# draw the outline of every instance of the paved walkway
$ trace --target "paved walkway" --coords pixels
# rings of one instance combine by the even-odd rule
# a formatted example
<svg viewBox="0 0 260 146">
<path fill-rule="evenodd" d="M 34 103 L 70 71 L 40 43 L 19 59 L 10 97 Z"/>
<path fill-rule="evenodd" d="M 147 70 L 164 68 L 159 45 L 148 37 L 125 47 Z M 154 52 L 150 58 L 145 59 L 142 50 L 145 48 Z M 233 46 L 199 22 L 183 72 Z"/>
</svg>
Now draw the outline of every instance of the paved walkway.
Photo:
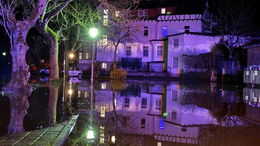
<svg viewBox="0 0 260 146">
<path fill-rule="evenodd" d="M 29 145 L 36 146 L 58 146 L 63 144 L 74 127 L 76 123 L 78 116 L 79 115 L 74 115 L 68 120 L 60 124 L 55 125 L 55 126 L 37 130 L 25 132 L 25 133 L 16 134 L 0 137 L 0 145 L 3 146 L 31 146 Z"/>
</svg>

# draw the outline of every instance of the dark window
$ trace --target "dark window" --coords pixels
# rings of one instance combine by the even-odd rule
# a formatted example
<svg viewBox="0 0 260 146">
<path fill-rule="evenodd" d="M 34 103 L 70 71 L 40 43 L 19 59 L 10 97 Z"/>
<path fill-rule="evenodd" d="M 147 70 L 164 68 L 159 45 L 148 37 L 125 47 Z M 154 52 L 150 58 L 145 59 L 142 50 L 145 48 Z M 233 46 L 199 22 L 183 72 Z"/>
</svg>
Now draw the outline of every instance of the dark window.
<svg viewBox="0 0 260 146">
<path fill-rule="evenodd" d="M 156 105 L 155 109 L 157 110 L 161 110 L 161 101 L 160 100 L 156 100 Z"/>
<path fill-rule="evenodd" d="M 174 48 L 179 48 L 179 39 L 174 39 Z"/>
<path fill-rule="evenodd" d="M 176 111 L 172 111 L 171 115 L 171 119 L 176 120 L 177 118 L 177 112 Z"/>
<path fill-rule="evenodd" d="M 129 107 L 130 103 L 130 99 L 129 98 L 125 98 L 125 102 L 124 107 Z"/>
<path fill-rule="evenodd" d="M 145 128 L 145 124 L 146 120 L 145 119 L 141 119 L 141 128 Z"/>
<path fill-rule="evenodd" d="M 147 108 L 147 98 L 142 98 L 141 108 Z"/>
<path fill-rule="evenodd" d="M 190 32 L 190 26 L 184 26 L 185 33 L 186 32 Z"/>
<path fill-rule="evenodd" d="M 157 56 L 162 56 L 163 54 L 163 46 L 157 46 Z"/>
<path fill-rule="evenodd" d="M 173 57 L 173 68 L 178 68 L 178 57 Z"/>
<path fill-rule="evenodd" d="M 143 55 L 144 57 L 148 57 L 149 55 L 148 46 L 143 46 Z"/>
<path fill-rule="evenodd" d="M 148 36 L 148 27 L 146 25 L 144 28 L 144 36 Z"/>
<path fill-rule="evenodd" d="M 127 46 L 129 47 L 126 47 L 126 56 L 131 56 L 131 46 Z"/>
<path fill-rule="evenodd" d="M 172 90 L 172 101 L 176 102 L 177 100 L 177 90 Z"/>
</svg>

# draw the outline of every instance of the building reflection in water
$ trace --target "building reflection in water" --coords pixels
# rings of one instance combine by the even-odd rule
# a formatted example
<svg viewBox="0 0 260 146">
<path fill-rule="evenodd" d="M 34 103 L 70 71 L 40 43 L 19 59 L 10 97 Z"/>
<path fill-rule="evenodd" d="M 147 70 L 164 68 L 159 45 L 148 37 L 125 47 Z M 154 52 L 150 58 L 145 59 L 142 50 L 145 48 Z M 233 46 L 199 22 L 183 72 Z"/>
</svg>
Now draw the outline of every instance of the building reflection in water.
<svg viewBox="0 0 260 146">
<path fill-rule="evenodd" d="M 120 142 L 129 143 L 137 142 L 149 145 L 163 145 L 167 143 L 205 144 L 213 143 L 215 141 L 209 137 L 209 133 L 216 134 L 210 131 L 210 127 L 240 127 L 252 125 L 252 121 L 246 119 L 248 107 L 243 101 L 241 92 L 236 89 L 224 89 L 218 88 L 216 84 L 205 85 L 173 83 L 167 84 L 159 82 L 148 82 L 128 81 L 127 88 L 120 91 L 113 92 L 111 85 L 108 81 L 98 81 L 95 85 L 94 111 L 96 119 L 96 127 L 99 139 L 96 143 L 109 143 L 111 144 Z M 77 90 L 75 95 L 78 99 L 78 111 L 81 113 L 87 113 L 90 109 L 88 82 L 82 81 L 82 83 L 75 86 Z"/>
</svg>

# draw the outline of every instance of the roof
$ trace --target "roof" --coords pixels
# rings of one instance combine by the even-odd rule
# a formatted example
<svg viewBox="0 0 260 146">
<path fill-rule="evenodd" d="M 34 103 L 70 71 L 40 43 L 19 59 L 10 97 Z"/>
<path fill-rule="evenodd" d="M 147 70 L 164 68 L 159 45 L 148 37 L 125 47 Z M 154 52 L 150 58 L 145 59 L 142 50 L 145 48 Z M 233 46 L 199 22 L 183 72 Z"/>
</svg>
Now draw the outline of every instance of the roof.
<svg viewBox="0 0 260 146">
<path fill-rule="evenodd" d="M 260 39 L 255 39 L 257 40 L 253 40 L 244 45 L 244 48 L 251 48 L 256 47 L 260 47 Z"/>
<path fill-rule="evenodd" d="M 206 1 L 204 0 L 141 0 L 141 1 L 138 8 L 145 8 L 143 9 L 150 8 L 167 7 L 176 7 L 176 10 L 174 14 L 202 14 L 205 8 L 205 5 Z"/>
<path fill-rule="evenodd" d="M 212 37 L 217 36 L 217 35 L 207 33 L 193 32 L 181 32 L 183 33 L 171 34 L 173 35 L 168 35 L 168 37 L 182 35 L 186 34 L 190 35 L 194 35 L 207 36 L 214 36 Z"/>
</svg>

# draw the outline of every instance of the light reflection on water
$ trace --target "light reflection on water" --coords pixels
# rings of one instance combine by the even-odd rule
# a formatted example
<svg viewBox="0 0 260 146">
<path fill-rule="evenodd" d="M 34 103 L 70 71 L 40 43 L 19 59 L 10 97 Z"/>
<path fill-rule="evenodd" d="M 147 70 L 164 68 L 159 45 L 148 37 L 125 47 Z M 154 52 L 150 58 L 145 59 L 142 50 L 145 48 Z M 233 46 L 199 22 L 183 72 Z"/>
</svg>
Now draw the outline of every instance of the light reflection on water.
<svg viewBox="0 0 260 146">
<path fill-rule="evenodd" d="M 171 145 L 180 143 L 185 144 L 210 145 L 257 145 L 260 137 L 260 120 L 259 116 L 260 108 L 257 107 L 259 100 L 254 104 L 249 104 L 251 96 L 246 99 L 247 88 L 244 89 L 235 87 L 221 86 L 214 84 L 186 84 L 173 82 L 168 83 L 157 81 L 152 82 L 138 81 L 129 81 L 126 83 L 118 83 L 106 81 L 96 81 L 95 86 L 95 94 L 94 101 L 90 101 L 88 82 L 84 81 L 78 84 L 74 84 L 75 93 L 74 97 L 78 100 L 77 108 L 80 114 L 78 122 L 66 145 L 76 144 L 81 145 L 86 145 L 89 141 L 94 145 L 103 144 L 132 145 L 130 144 L 143 145 Z M 85 138 L 90 126 L 95 132 L 95 139 L 90 141 Z M 249 94 L 257 91 L 250 91 L 259 89 L 250 89 Z M 94 109 L 91 109 L 91 102 L 93 105 Z M 257 94 L 258 99 L 260 94 Z"/>
<path fill-rule="evenodd" d="M 94 85 L 95 89 L 93 101 L 90 101 L 89 81 L 80 81 L 74 82 L 72 79 L 66 86 L 64 96 L 62 86 L 51 86 L 45 83 L 37 84 L 32 84 L 34 89 L 29 97 L 23 99 L 28 101 L 28 105 L 19 103 L 18 108 L 13 108 L 12 101 L 7 95 L 0 94 L 0 136 L 6 134 L 11 121 L 15 119 L 14 114 L 11 114 L 14 110 L 25 113 L 21 123 L 17 126 L 11 126 L 15 130 L 19 129 L 30 130 L 47 127 L 53 125 L 66 119 L 75 113 L 79 113 L 80 116 L 76 126 L 65 145 L 73 145 L 71 144 L 86 145 L 89 141 L 94 145 L 103 144 L 132 145 L 130 144 L 143 145 L 166 145 L 181 144 L 214 145 L 259 145 L 260 131 L 260 109 L 259 105 L 260 101 L 260 90 L 256 88 L 241 88 L 212 84 L 194 84 L 173 82 L 157 81 L 146 81 L 128 80 L 127 82 L 117 81 L 95 81 Z M 89 130 L 93 130 L 94 134 L 94 139 L 86 140 L 87 134 Z"/>
</svg>

